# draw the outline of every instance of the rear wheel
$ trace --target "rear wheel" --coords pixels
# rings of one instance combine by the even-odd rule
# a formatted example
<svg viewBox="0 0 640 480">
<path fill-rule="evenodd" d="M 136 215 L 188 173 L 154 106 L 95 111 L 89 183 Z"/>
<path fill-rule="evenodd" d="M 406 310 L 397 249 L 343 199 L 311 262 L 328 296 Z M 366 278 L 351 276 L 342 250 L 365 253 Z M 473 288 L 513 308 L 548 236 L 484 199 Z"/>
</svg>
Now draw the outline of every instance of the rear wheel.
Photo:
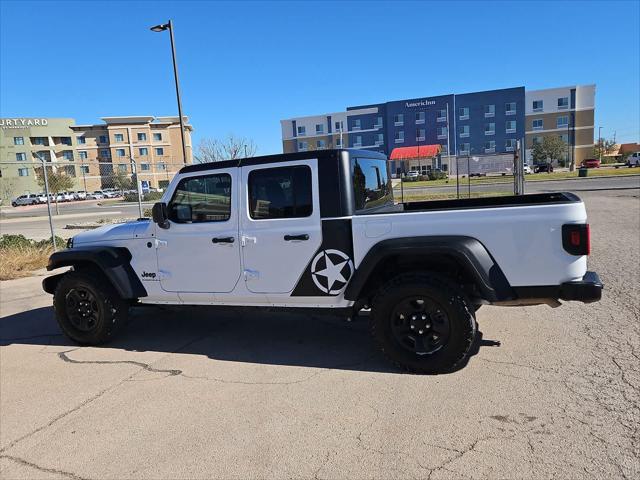
<svg viewBox="0 0 640 480">
<path fill-rule="evenodd" d="M 128 304 L 120 298 L 109 282 L 97 272 L 81 271 L 69 271 L 58 283 L 54 296 L 54 307 L 59 325 L 66 336 L 78 343 L 85 345 L 99 345 L 112 339 L 126 322 L 128 314 Z"/>
<path fill-rule="evenodd" d="M 373 300 L 371 326 L 373 337 L 387 358 L 398 367 L 416 373 L 440 373 L 452 370 L 465 359 L 471 347 L 476 334 L 476 324 L 473 312 L 473 307 L 466 299 L 462 290 L 451 284 L 448 280 L 427 274 L 405 274 L 395 278 L 383 286 Z"/>
</svg>

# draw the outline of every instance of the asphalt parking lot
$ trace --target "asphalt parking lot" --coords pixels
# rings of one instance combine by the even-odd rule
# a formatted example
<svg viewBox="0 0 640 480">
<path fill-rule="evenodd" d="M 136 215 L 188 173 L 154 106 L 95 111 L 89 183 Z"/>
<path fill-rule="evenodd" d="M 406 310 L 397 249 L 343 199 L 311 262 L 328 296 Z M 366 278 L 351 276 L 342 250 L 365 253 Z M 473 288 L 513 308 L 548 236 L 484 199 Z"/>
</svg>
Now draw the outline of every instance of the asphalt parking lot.
<svg viewBox="0 0 640 480">
<path fill-rule="evenodd" d="M 41 292 L 39 277 L 1 282 L 0 343 L 0 478 L 17 478 L 278 478 L 639 478 L 640 472 L 640 201 L 638 189 L 608 191 L 580 192 L 587 205 L 594 243 L 589 268 L 597 271 L 607 286 L 602 302 L 592 304 L 567 303 L 557 310 L 546 306 L 479 309 L 478 320 L 482 337 L 467 365 L 454 373 L 436 376 L 407 375 L 391 369 L 371 345 L 365 322 L 348 323 L 329 317 L 314 318 L 276 314 L 219 316 L 200 309 L 173 310 L 150 308 L 136 310 L 126 333 L 104 348 L 79 348 L 62 337 L 51 312 L 51 297 Z"/>
</svg>

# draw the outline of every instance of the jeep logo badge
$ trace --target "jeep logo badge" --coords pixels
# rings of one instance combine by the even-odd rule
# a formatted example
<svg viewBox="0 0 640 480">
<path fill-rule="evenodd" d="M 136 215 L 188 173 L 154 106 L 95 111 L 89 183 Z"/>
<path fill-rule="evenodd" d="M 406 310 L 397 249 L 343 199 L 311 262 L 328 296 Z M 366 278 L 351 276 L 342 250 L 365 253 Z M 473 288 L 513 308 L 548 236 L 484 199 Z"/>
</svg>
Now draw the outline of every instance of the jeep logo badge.
<svg viewBox="0 0 640 480">
<path fill-rule="evenodd" d="M 148 278 L 155 279 L 156 277 L 156 273 L 154 272 L 147 272 L 143 271 L 143 272 L 141 275 L 142 278 Z"/>
</svg>

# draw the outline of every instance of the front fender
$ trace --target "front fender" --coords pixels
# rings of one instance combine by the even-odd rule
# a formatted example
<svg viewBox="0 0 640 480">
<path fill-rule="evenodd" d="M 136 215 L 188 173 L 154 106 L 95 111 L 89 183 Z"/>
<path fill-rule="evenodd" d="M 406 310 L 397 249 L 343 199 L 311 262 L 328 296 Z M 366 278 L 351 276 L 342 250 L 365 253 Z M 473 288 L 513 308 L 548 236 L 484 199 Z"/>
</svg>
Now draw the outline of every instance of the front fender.
<svg viewBox="0 0 640 480">
<path fill-rule="evenodd" d="M 62 250 L 54 253 L 50 256 L 47 267 L 49 271 L 66 266 L 78 267 L 84 265 L 90 265 L 99 270 L 103 273 L 123 299 L 133 299 L 147 296 L 147 292 L 130 264 L 131 254 L 126 248 L 120 247 L 96 246 L 88 246 Z M 43 289 L 48 293 L 53 294 L 59 280 L 63 274 L 59 274 L 43 279 Z"/>
</svg>

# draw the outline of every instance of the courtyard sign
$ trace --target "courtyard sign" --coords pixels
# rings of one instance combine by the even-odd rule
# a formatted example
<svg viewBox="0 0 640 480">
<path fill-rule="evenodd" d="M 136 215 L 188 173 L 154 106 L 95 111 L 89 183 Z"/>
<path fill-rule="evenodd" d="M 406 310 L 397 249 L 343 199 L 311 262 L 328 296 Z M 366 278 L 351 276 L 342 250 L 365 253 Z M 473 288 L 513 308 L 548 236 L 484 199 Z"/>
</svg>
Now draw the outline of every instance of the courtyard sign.
<svg viewBox="0 0 640 480">
<path fill-rule="evenodd" d="M 10 119 L 0 119 L 0 128 L 24 128 L 34 126 L 47 126 L 49 121 L 45 118 L 37 118 L 33 119 L 29 118 L 16 118 Z"/>
</svg>

